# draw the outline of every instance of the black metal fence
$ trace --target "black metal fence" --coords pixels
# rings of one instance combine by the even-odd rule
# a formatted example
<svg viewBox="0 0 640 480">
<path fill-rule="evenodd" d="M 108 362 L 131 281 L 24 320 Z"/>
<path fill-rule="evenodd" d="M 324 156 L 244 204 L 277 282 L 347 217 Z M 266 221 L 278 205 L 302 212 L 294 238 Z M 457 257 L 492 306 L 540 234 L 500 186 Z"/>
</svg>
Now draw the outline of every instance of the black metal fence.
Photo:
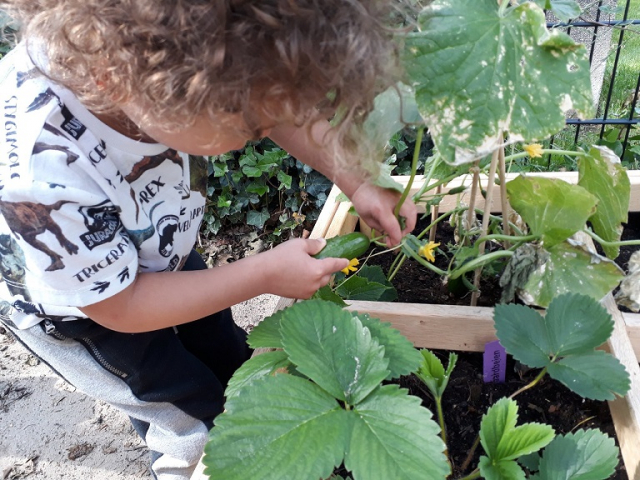
<svg viewBox="0 0 640 480">
<path fill-rule="evenodd" d="M 555 21 L 551 15 L 548 16 L 549 28 L 561 28 L 578 41 L 585 44 L 588 50 L 596 105 L 596 117 L 589 119 L 568 118 L 562 141 L 566 142 L 566 137 L 573 133 L 573 145 L 578 145 L 588 138 L 592 140 L 595 134 L 599 143 L 609 146 L 630 166 L 637 168 L 640 163 L 640 129 L 636 128 L 640 120 L 640 103 L 638 99 L 640 88 L 640 67 L 632 75 L 632 88 L 629 88 L 630 74 L 627 63 L 622 58 L 624 54 L 637 56 L 640 65 L 640 50 L 633 52 L 625 51 L 625 41 L 632 35 L 640 36 L 640 19 L 629 18 L 631 4 L 635 3 L 634 14 L 638 12 L 638 0 L 594 0 L 583 4 L 583 12 L 581 16 L 566 23 Z M 559 134 L 550 139 L 550 145 L 557 145 Z M 620 81 L 620 68 L 625 68 L 624 82 Z"/>
</svg>

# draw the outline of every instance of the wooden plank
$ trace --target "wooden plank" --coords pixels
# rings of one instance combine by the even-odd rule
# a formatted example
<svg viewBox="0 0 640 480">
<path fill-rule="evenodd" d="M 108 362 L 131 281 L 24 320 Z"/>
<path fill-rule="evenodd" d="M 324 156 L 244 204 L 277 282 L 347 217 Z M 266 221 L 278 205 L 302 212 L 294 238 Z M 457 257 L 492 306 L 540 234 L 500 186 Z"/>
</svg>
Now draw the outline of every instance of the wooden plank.
<svg viewBox="0 0 640 480">
<path fill-rule="evenodd" d="M 623 459 L 629 478 L 635 480 L 640 480 L 640 368 L 629 337 L 627 335 L 627 328 L 624 317 L 619 311 L 611 294 L 604 299 L 603 304 L 611 314 L 614 320 L 614 330 L 607 346 L 610 351 L 625 367 L 630 376 L 631 382 L 631 388 L 626 396 L 609 402 L 612 417 Z"/>
<path fill-rule="evenodd" d="M 341 191 L 335 184 L 331 190 L 324 205 L 311 233 L 310 238 L 320 238 L 325 237 L 326 233 L 333 221 L 336 212 L 341 204 L 341 202 L 337 202 L 336 200 Z"/>
<path fill-rule="evenodd" d="M 631 183 L 630 205 L 629 210 L 633 212 L 640 211 L 640 170 L 631 170 L 627 172 Z M 532 172 L 526 174 L 527 176 L 549 178 L 558 178 L 573 184 L 577 183 L 578 179 L 578 172 Z M 439 209 L 443 213 L 456 207 L 458 199 L 457 195 L 445 196 L 440 204 Z M 455 179 L 442 189 L 444 193 L 453 188 L 456 188 L 462 185 L 470 185 L 471 179 L 471 175 L 467 175 Z M 494 191 L 494 199 L 492 211 L 496 213 L 501 212 L 501 198 L 499 188 Z M 395 176 L 393 179 L 405 187 L 408 183 L 410 176 Z M 418 192 L 422 185 L 422 178 L 417 178 L 411 190 L 412 195 Z M 460 195 L 460 201 L 469 204 L 470 200 L 470 189 L 468 189 Z M 484 209 L 484 199 L 481 194 L 478 194 L 476 200 L 476 207 L 480 209 Z M 480 175 L 482 187 L 486 190 L 487 180 L 486 175 Z M 506 177 L 508 181 L 513 179 L 520 175 L 520 173 L 508 173 Z M 418 208 L 421 213 L 425 211 L 425 204 L 419 204 Z"/>
<path fill-rule="evenodd" d="M 493 323 L 493 308 L 461 306 L 381 302 L 359 301 L 348 301 L 347 310 L 366 313 L 385 322 L 389 322 L 412 342 L 416 347 L 468 351 L 483 351 L 486 343 L 496 339 Z"/>
</svg>

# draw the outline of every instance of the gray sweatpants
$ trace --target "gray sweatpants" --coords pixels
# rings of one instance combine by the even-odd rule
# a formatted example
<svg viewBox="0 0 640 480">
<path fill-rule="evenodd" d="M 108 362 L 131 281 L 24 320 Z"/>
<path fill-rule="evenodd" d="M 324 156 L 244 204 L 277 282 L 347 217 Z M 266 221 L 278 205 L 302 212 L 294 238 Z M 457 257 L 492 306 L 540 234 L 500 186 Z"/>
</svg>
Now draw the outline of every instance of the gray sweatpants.
<svg viewBox="0 0 640 480">
<path fill-rule="evenodd" d="M 177 327 L 139 334 L 120 333 L 109 330 L 88 319 L 65 322 L 47 321 L 26 330 L 20 330 L 7 326 L 20 342 L 67 381 L 91 397 L 107 402 L 129 415 L 134 426 L 152 452 L 151 471 L 158 480 L 188 480 L 199 460 L 215 417 L 223 411 L 223 391 L 231 375 L 252 354 L 245 342 L 246 334 L 233 321 L 230 308 L 209 317 Z M 199 257 L 191 259 L 183 269 L 197 269 L 201 266 Z"/>
</svg>

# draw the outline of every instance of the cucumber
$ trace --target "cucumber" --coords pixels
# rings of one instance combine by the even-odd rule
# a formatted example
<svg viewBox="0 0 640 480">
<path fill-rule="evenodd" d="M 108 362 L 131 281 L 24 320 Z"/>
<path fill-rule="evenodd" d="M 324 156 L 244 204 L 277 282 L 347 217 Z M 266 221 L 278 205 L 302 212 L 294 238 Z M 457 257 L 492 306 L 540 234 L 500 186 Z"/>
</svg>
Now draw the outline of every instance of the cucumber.
<svg viewBox="0 0 640 480">
<path fill-rule="evenodd" d="M 314 255 L 315 258 L 320 259 L 329 257 L 351 259 L 357 258 L 366 253 L 370 245 L 370 239 L 362 233 L 357 232 L 347 234 L 334 237 L 327 239 L 325 247 L 318 253 Z"/>
</svg>

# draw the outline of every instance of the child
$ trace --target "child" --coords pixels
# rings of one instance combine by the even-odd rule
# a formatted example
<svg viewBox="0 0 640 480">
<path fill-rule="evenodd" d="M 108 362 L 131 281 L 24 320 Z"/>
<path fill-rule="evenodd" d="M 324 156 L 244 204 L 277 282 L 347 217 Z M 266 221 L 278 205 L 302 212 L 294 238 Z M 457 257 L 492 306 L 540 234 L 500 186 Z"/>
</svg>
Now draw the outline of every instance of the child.
<svg viewBox="0 0 640 480">
<path fill-rule="evenodd" d="M 0 201 L 1 319 L 24 345 L 77 388 L 125 411 L 153 453 L 152 472 L 158 479 L 187 479 L 198 460 L 215 416 L 223 410 L 223 389 L 236 368 L 250 356 L 243 331 L 233 323 L 229 306 L 267 292 L 291 298 L 307 298 L 349 262 L 343 259 L 313 259 L 325 241 L 294 239 L 264 253 L 210 270 L 192 249 L 204 212 L 207 172 L 205 160 L 191 155 L 215 155 L 243 147 L 247 140 L 268 136 L 290 153 L 331 178 L 348 195 L 363 218 L 395 244 L 415 225 L 415 207 L 407 202 L 400 213 L 408 220 L 403 233 L 393 213 L 399 195 L 370 184 L 355 135 L 376 94 L 397 81 L 393 35 L 383 24 L 389 13 L 384 1 L 328 0 L 40 0 L 14 0 L 1 3 L 20 23 L 23 40 L 0 64 L 0 90 L 5 128 L 1 138 Z M 326 120 L 338 112 L 341 121 L 332 128 Z"/>
</svg>

